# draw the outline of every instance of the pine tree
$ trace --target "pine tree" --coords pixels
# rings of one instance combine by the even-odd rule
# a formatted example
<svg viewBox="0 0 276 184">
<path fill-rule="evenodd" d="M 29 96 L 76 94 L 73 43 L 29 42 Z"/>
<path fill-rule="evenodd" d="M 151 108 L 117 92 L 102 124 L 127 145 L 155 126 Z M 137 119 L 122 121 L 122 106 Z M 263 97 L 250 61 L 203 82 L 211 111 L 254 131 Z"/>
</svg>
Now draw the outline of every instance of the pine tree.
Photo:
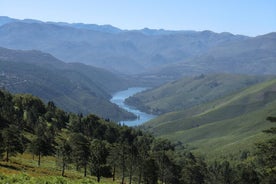
<svg viewBox="0 0 276 184">
<path fill-rule="evenodd" d="M 262 131 L 265 132 L 263 133 L 269 134 L 273 137 L 271 138 L 267 141 L 266 142 L 257 144 L 257 148 L 258 150 L 257 155 L 261 164 L 262 170 L 264 177 L 265 182 L 268 183 L 276 183 L 276 127 L 271 127 L 270 129 Z M 267 120 L 273 123 L 276 123 L 276 117 L 268 117 Z"/>
<path fill-rule="evenodd" d="M 3 129 L 2 133 L 3 145 L 4 150 L 6 153 L 6 160 L 8 163 L 10 156 L 16 155 L 18 153 L 23 153 L 24 149 L 23 150 L 22 136 L 17 126 L 11 124 L 8 128 Z"/>
</svg>

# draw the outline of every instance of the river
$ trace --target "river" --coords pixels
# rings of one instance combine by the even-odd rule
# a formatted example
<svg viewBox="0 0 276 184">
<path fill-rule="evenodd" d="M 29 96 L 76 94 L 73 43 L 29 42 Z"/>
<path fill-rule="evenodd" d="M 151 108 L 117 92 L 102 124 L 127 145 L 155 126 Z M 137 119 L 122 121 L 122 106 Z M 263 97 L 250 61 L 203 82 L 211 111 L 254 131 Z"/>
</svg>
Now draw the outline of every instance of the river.
<svg viewBox="0 0 276 184">
<path fill-rule="evenodd" d="M 148 88 L 140 87 L 131 87 L 133 88 L 129 88 L 126 90 L 115 93 L 110 101 L 113 103 L 117 104 L 120 107 L 131 113 L 135 114 L 138 118 L 134 120 L 125 121 L 121 121 L 120 123 L 128 126 L 135 126 L 140 125 L 156 117 L 155 115 L 148 114 L 141 111 L 124 103 L 125 99 L 126 99 L 131 96 L 132 96 L 137 93 L 141 92 L 147 89 Z"/>
</svg>

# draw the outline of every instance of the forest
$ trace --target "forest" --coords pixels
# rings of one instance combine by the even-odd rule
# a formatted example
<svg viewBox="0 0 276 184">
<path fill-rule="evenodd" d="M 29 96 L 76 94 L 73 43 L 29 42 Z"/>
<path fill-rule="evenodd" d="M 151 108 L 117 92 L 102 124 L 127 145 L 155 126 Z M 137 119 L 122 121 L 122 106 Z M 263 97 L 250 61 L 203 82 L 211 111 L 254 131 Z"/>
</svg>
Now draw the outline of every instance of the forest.
<svg viewBox="0 0 276 184">
<path fill-rule="evenodd" d="M 42 159 L 50 158 L 56 160 L 55 169 L 59 171 L 58 175 L 50 176 L 54 178 L 44 183 L 76 183 L 81 179 L 87 183 L 102 182 L 106 177 L 112 183 L 163 184 L 185 184 L 226 183 L 224 184 L 241 183 L 255 184 L 262 183 L 276 183 L 276 128 L 272 123 L 276 123 L 276 117 L 267 117 L 266 121 L 272 122 L 270 128 L 262 132 L 271 138 L 261 143 L 256 143 L 254 152 L 242 152 L 238 160 L 234 161 L 227 157 L 213 161 L 207 160 L 201 155 L 194 153 L 183 142 L 173 142 L 159 137 L 157 138 L 148 132 L 137 127 L 128 127 L 97 116 L 92 114 L 86 115 L 66 112 L 56 106 L 54 102 L 50 100 L 46 105 L 40 98 L 27 94 L 12 94 L 4 90 L 0 90 L 0 151 L 1 155 L 0 170 L 0 183 L 9 183 L 10 179 L 15 176 L 1 171 L 5 168 L 13 169 L 9 164 L 14 162 L 14 158 L 24 155 L 30 155 L 36 161 L 37 169 L 43 165 Z M 17 177 L 21 177 L 20 183 L 32 183 L 34 176 L 30 175 L 22 169 Z M 82 178 L 69 178 L 67 173 L 73 170 L 82 174 Z"/>
</svg>

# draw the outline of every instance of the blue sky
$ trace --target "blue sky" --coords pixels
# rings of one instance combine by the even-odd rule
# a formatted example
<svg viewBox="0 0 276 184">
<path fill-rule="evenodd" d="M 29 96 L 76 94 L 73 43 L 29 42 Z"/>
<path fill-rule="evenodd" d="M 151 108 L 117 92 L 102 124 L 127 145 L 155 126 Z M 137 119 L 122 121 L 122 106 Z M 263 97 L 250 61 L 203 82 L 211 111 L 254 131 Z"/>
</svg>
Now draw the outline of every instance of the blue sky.
<svg viewBox="0 0 276 184">
<path fill-rule="evenodd" d="M 141 29 L 146 27 L 154 29 L 185 30 L 211 30 L 217 32 L 230 32 L 236 34 L 240 34 L 254 36 L 276 31 L 276 0 L 0 0 L 0 15 L 20 19 L 29 18 L 47 21 L 79 22 L 97 24 L 109 24 L 122 29 Z"/>
</svg>

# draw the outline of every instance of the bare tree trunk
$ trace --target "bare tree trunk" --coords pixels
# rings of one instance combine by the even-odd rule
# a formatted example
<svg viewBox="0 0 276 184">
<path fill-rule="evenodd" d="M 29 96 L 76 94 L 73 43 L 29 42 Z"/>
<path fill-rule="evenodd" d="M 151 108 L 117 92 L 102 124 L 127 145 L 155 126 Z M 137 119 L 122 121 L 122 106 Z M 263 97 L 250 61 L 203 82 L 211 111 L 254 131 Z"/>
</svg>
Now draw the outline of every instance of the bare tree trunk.
<svg viewBox="0 0 276 184">
<path fill-rule="evenodd" d="M 133 160 L 132 162 L 133 158 L 132 157 L 131 162 L 131 163 L 129 175 L 129 184 L 133 183 L 132 182 L 132 178 L 133 166 L 132 167 Z"/>
<path fill-rule="evenodd" d="M 100 169 L 98 167 L 97 172 L 97 181 L 99 184 L 100 180 Z"/>
<path fill-rule="evenodd" d="M 62 169 L 62 176 L 64 176 L 65 172 L 65 164 L 66 166 L 65 162 L 63 162 Z"/>
<path fill-rule="evenodd" d="M 138 184 L 140 184 L 141 183 L 142 173 L 141 169 L 139 169 L 139 173 Z"/>
<path fill-rule="evenodd" d="M 87 165 L 85 165 L 84 168 L 84 177 L 88 176 L 87 175 Z"/>
<path fill-rule="evenodd" d="M 113 183 L 115 180 L 115 176 L 116 168 L 114 164 L 113 169 Z"/>
<path fill-rule="evenodd" d="M 38 166 L 40 166 L 41 158 L 41 153 L 39 151 L 38 158 Z"/>
<path fill-rule="evenodd" d="M 10 161 L 9 160 L 9 151 L 7 149 L 6 154 L 6 162 Z"/>
<path fill-rule="evenodd" d="M 125 172 L 125 160 L 124 149 L 123 147 L 123 152 L 122 165 L 122 179 L 121 184 L 124 184 Z"/>
</svg>

